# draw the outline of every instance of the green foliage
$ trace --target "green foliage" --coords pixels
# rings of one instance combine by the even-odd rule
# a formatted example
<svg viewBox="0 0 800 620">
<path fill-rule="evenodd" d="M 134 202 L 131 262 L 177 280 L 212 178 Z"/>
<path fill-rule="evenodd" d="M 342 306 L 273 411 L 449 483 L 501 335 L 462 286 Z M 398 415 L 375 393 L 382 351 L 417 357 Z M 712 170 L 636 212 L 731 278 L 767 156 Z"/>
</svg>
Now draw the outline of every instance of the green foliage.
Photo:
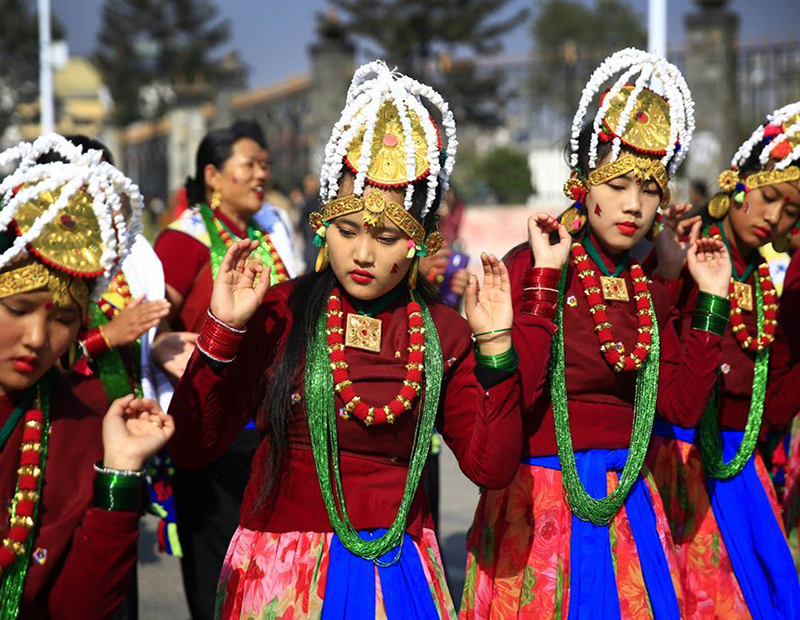
<svg viewBox="0 0 800 620">
<path fill-rule="evenodd" d="M 473 149 L 462 148 L 459 153 L 458 163 L 454 170 L 453 180 L 458 189 L 460 196 L 468 203 L 523 204 L 532 192 L 531 177 L 526 155 L 522 152 L 510 147 L 502 146 L 494 148 L 482 155 L 478 155 Z"/>
<path fill-rule="evenodd" d="M 591 6 L 576 0 L 542 0 L 531 29 L 535 45 L 536 56 L 531 87 L 537 103 L 551 106 L 568 114 L 574 109 L 584 85 L 595 68 L 610 53 L 629 46 L 644 47 L 647 39 L 642 17 L 624 0 L 597 0 Z"/>
<path fill-rule="evenodd" d="M 493 72 L 479 74 L 472 63 L 450 62 L 453 51 L 466 49 L 477 55 L 495 54 L 502 49 L 501 37 L 526 20 L 529 11 L 523 8 L 506 18 L 499 18 L 498 13 L 508 7 L 514 0 L 331 0 L 331 4 L 344 12 L 348 19 L 345 27 L 351 33 L 377 46 L 380 50 L 373 54 L 386 60 L 390 66 L 397 65 L 401 71 L 435 87 L 451 105 L 459 119 L 468 119 L 479 125 L 490 126 L 499 123 L 502 105 L 498 100 L 499 76 Z"/>
<path fill-rule="evenodd" d="M 209 0 L 106 0 L 102 10 L 102 25 L 98 35 L 94 59 L 115 102 L 115 120 L 122 125 L 140 118 L 139 96 L 142 88 L 156 84 L 166 85 L 204 83 L 212 82 L 218 75 L 218 61 L 211 57 L 212 53 L 231 38 L 229 20 L 220 20 L 218 7 Z"/>
</svg>

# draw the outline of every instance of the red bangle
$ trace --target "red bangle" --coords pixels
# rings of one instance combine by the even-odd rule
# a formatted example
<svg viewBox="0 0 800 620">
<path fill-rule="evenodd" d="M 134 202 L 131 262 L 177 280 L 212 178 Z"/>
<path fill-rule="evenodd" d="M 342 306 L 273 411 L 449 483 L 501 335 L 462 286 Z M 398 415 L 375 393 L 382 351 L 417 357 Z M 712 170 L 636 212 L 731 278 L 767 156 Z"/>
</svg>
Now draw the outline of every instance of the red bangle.
<svg viewBox="0 0 800 620">
<path fill-rule="evenodd" d="M 523 285 L 526 286 L 538 285 L 552 287 L 556 287 L 557 286 L 561 276 L 561 270 L 550 268 L 538 268 L 534 267 L 527 270 L 523 277 Z"/>
<path fill-rule="evenodd" d="M 101 332 L 99 326 L 89 331 L 82 341 L 82 344 L 87 356 L 94 360 L 108 353 L 111 350 Z"/>
<path fill-rule="evenodd" d="M 235 360 L 238 347 L 246 329 L 238 329 L 228 325 L 215 317 L 209 310 L 200 335 L 196 342 L 197 348 L 207 357 L 215 361 L 223 363 L 229 363 Z"/>
<path fill-rule="evenodd" d="M 556 304 L 552 303 L 534 301 L 532 302 L 527 302 L 522 304 L 521 309 L 522 313 L 549 319 L 554 319 L 557 313 L 557 309 Z"/>
</svg>

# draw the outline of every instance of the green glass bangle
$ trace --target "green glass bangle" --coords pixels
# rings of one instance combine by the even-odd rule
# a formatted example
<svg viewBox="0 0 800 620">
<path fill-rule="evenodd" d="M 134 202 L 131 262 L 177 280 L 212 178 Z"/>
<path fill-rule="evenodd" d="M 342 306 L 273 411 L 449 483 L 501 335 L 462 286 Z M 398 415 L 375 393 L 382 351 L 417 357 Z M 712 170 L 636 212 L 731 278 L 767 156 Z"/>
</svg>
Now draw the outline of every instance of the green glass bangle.
<svg viewBox="0 0 800 620">
<path fill-rule="evenodd" d="M 726 320 L 727 321 L 730 315 L 730 310 L 731 306 L 730 301 L 726 298 L 709 293 L 701 291 L 698 295 L 696 307 L 697 311 L 712 315 Z"/>
<path fill-rule="evenodd" d="M 142 497 L 142 480 L 139 476 L 117 473 L 97 472 L 94 481 L 94 506 L 100 509 L 110 511 L 139 511 Z"/>
<path fill-rule="evenodd" d="M 711 315 L 704 312 L 697 311 L 693 314 L 692 321 L 692 329 L 713 333 L 721 336 L 724 335 L 727 328 L 728 322 L 727 320 L 714 315 Z"/>
<path fill-rule="evenodd" d="M 512 331 L 512 328 L 502 328 L 504 329 L 491 330 L 475 334 L 474 335 L 475 338 L 486 335 L 510 332 Z"/>
<path fill-rule="evenodd" d="M 478 364 L 488 368 L 512 371 L 517 370 L 519 358 L 516 351 L 512 345 L 506 352 L 496 355 L 485 355 L 481 354 L 476 345 L 475 350 L 475 357 Z"/>
</svg>

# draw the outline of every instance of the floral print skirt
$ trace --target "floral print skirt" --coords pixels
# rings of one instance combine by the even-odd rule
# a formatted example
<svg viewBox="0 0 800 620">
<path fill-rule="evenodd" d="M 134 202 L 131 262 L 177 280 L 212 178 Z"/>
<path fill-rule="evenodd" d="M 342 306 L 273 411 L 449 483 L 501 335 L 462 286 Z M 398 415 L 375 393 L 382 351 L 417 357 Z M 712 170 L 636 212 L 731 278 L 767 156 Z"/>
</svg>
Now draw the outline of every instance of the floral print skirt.
<svg viewBox="0 0 800 620">
<path fill-rule="evenodd" d="M 660 493 L 673 536 L 684 596 L 684 613 L 687 620 L 714 618 L 734 619 L 751 617 L 712 509 L 699 450 L 694 444 L 671 438 L 653 436 L 646 463 L 651 471 Z M 777 520 L 782 525 L 781 512 L 770 477 L 757 451 L 754 458 L 755 468 Z"/>
<path fill-rule="evenodd" d="M 483 492 L 468 539 L 467 571 L 460 613 L 461 619 L 567 618 L 569 610 L 570 580 L 570 542 L 572 515 L 564 497 L 560 470 L 522 464 L 511 484 L 504 490 Z M 653 618 L 636 547 L 624 505 L 609 525 L 611 551 L 622 618 Z M 680 581 L 667 523 L 659 497 L 649 473 L 643 469 L 642 476 L 652 498 L 658 533 L 678 600 L 682 606 Z M 607 474 L 608 493 L 616 487 L 619 478 L 614 471 Z"/>
<path fill-rule="evenodd" d="M 233 535 L 222 569 L 217 593 L 215 617 L 223 619 L 279 619 L 320 618 L 322 614 L 333 532 L 292 532 L 276 533 L 251 530 L 240 527 Z M 414 541 L 415 550 L 419 555 L 435 606 L 441 618 L 455 619 L 456 615 L 446 582 L 438 545 L 433 530 L 423 529 L 422 538 Z M 376 606 L 376 618 L 386 618 L 380 582 L 376 569 L 375 590 Z"/>
</svg>

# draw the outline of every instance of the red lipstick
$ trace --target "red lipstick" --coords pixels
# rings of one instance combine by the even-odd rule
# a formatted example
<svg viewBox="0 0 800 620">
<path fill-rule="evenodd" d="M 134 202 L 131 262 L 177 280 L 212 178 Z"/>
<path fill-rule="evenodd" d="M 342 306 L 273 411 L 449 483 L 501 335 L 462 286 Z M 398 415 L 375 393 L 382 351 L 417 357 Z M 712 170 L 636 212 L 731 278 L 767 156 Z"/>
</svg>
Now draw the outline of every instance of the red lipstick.
<svg viewBox="0 0 800 620">
<path fill-rule="evenodd" d="M 638 229 L 638 225 L 633 222 L 623 222 L 615 225 L 621 233 L 627 236 L 633 236 Z"/>
<path fill-rule="evenodd" d="M 371 273 L 367 271 L 359 269 L 354 269 L 349 272 L 350 277 L 354 281 L 359 284 L 369 284 L 374 280 L 375 276 Z"/>
<path fill-rule="evenodd" d="M 25 357 L 12 358 L 12 365 L 17 372 L 24 373 L 30 373 L 35 371 L 39 364 L 37 357 L 27 356 Z"/>
<path fill-rule="evenodd" d="M 753 229 L 755 234 L 762 240 L 767 239 L 770 237 L 771 232 L 770 228 L 761 226 L 755 226 Z"/>
</svg>

